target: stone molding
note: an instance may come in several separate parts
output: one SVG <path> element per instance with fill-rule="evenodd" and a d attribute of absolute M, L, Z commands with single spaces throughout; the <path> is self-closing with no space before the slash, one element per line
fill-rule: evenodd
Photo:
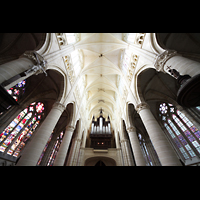
<path fill-rule="evenodd" d="M 172 57 L 178 54 L 177 53 L 177 52 L 173 50 L 167 50 L 165 51 L 158 56 L 154 64 L 154 68 L 155 67 L 157 71 L 161 71 L 165 73 L 164 66 L 167 61 L 168 60 Z"/>

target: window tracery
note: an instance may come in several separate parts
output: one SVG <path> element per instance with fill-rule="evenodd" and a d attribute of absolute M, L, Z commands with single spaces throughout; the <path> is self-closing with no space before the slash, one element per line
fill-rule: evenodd
<path fill-rule="evenodd" d="M 127 78 L 129 82 L 130 83 L 133 77 L 134 72 L 138 61 L 138 55 L 133 54 L 131 51 L 126 49 L 127 50 L 122 51 L 121 56 L 121 65 L 122 73 L 124 73 L 124 74 Z"/>
<path fill-rule="evenodd" d="M 69 55 L 65 56 L 64 55 L 64 60 L 66 67 L 69 77 L 70 82 L 73 84 L 76 77 L 77 77 L 81 70 L 83 66 L 83 55 L 81 50 L 76 50 L 74 51 Z"/>
<path fill-rule="evenodd" d="M 57 40 L 60 47 L 65 46 L 63 45 L 73 44 L 79 41 L 79 34 L 77 33 L 56 33 Z"/>
<path fill-rule="evenodd" d="M 29 105 L 29 106 L 19 113 L 17 117 L 6 127 L 0 135 L 0 143 L 1 143 L 0 147 L 0 151 L 6 153 L 15 157 L 18 157 L 20 153 L 26 144 L 28 140 L 36 129 L 40 123 L 44 115 L 44 104 L 41 102 L 34 102 Z"/>
<path fill-rule="evenodd" d="M 185 160 L 189 159 L 190 158 L 196 157 L 199 152 L 200 155 L 200 146 L 199 142 L 200 138 L 200 132 L 188 118 L 172 104 L 168 103 L 161 103 L 159 106 L 159 112 L 160 112 L 159 116 L 160 116 L 163 123 L 172 140 L 179 152 L 180 153 L 181 153 Z"/>
<path fill-rule="evenodd" d="M 124 40 L 128 43 L 133 43 L 141 47 L 142 47 L 144 40 L 146 34 L 144 33 L 128 33 L 124 34 Z"/>

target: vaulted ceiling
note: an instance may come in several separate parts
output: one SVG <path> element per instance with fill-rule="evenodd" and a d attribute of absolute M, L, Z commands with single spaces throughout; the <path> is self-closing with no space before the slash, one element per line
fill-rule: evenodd
<path fill-rule="evenodd" d="M 127 47 L 127 43 L 125 43 L 122 39 L 123 36 L 122 33 L 81 33 L 81 40 L 76 44 L 76 48 L 82 50 L 83 54 L 83 75 L 87 75 L 86 76 L 87 81 L 86 92 L 88 92 L 87 106 L 89 110 L 89 118 L 92 118 L 92 116 L 98 117 L 100 108 L 104 109 L 103 110 L 104 117 L 110 116 L 112 120 L 114 111 L 116 107 L 116 96 L 118 95 L 117 80 L 117 76 L 121 75 L 120 64 L 121 54 L 121 50 Z"/>

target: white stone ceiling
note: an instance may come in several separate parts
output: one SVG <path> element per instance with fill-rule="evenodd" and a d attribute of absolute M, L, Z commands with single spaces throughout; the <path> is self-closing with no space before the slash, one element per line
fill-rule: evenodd
<path fill-rule="evenodd" d="M 86 105 L 89 110 L 89 118 L 92 118 L 92 116 L 98 117 L 100 108 L 104 109 L 103 110 L 104 117 L 111 116 L 109 117 L 113 118 L 114 110 L 117 106 L 116 104 L 115 95 L 118 95 L 117 80 L 117 75 L 121 75 L 121 71 L 119 67 L 121 55 L 121 49 L 127 48 L 127 44 L 122 39 L 122 33 L 81 33 L 81 40 L 75 45 L 77 49 L 81 49 L 83 53 L 83 75 L 86 75 L 87 79 L 86 92 L 88 92 L 88 97 Z"/>

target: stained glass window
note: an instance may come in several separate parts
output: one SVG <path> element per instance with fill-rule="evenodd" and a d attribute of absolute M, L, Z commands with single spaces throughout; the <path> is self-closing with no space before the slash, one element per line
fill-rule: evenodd
<path fill-rule="evenodd" d="M 17 101 L 19 101 L 22 97 L 25 92 L 26 82 L 26 80 L 24 80 L 20 82 L 6 91 Z M 0 116 L 4 114 L 6 112 L 0 112 Z M 8 109 L 12 106 L 10 104 L 7 109 Z"/>
<path fill-rule="evenodd" d="M 17 101 L 18 101 L 24 93 L 25 91 L 26 80 L 24 80 L 20 82 L 13 87 L 12 87 L 6 91 Z"/>
<path fill-rule="evenodd" d="M 53 133 L 52 133 L 47 142 L 40 157 L 37 163 L 37 165 L 41 165 L 40 164 L 44 155 L 46 151 L 53 136 Z"/>
<path fill-rule="evenodd" d="M 160 104 L 160 108 L 159 109 L 162 114 L 166 114 L 168 109 L 168 105 L 167 107 L 166 103 L 162 103 L 164 104 Z"/>
<path fill-rule="evenodd" d="M 139 132 L 138 137 L 139 141 L 142 152 L 147 165 L 149 166 L 153 166 L 153 164 L 148 150 L 146 146 L 145 140 Z"/>
<path fill-rule="evenodd" d="M 199 112 L 200 110 L 200 106 L 197 106 L 196 108 Z"/>
<path fill-rule="evenodd" d="M 47 166 L 53 166 L 53 164 L 55 160 L 57 154 L 59 150 L 60 146 L 61 145 L 64 134 L 64 131 L 62 131 L 57 138 L 55 142 L 51 151 L 50 157 L 49 157 L 48 161 Z"/>
<path fill-rule="evenodd" d="M 161 103 L 159 106 L 160 116 L 163 123 L 173 142 L 179 151 L 183 156 L 185 160 L 190 158 L 195 157 L 197 152 L 200 153 L 200 146 L 199 142 L 200 138 L 200 132 L 188 118 L 172 104 L 168 103 Z"/>
<path fill-rule="evenodd" d="M 21 151 L 24 147 L 26 144 L 28 140 L 32 135 L 35 130 L 40 123 L 41 120 L 44 115 L 44 104 L 41 102 L 33 102 L 33 103 L 29 105 L 29 106 L 19 113 L 17 117 L 8 125 L 0 135 L 0 151 L 6 153 L 15 157 L 18 157 Z"/>

